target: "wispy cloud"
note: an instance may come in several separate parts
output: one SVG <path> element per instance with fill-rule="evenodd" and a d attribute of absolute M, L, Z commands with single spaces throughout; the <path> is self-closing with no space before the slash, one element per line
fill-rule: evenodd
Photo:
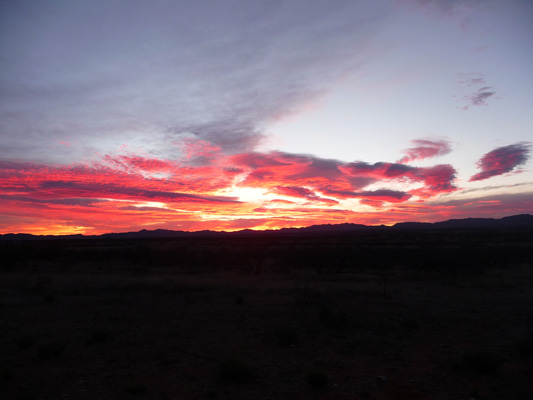
<path fill-rule="evenodd" d="M 355 72 L 367 56 L 364 44 L 387 14 L 386 7 L 376 4 L 369 5 L 343 0 L 329 2 L 246 2 L 231 0 L 220 2 L 125 1 L 41 2 L 33 7 L 25 7 L 14 3 L 2 8 L 0 51 L 2 55 L 2 77 L 0 84 L 0 157 L 69 163 L 81 160 L 96 160 L 103 154 L 123 154 L 122 146 L 127 143 L 129 152 L 142 152 L 167 159 L 181 158 L 187 152 L 179 143 L 190 138 L 206 142 L 228 154 L 251 152 L 265 138 L 265 126 L 281 117 L 296 113 L 308 103 L 326 94 L 336 80 Z"/>
<path fill-rule="evenodd" d="M 456 174 L 456 170 L 450 165 L 444 164 L 431 167 L 412 167 L 404 164 L 386 163 L 379 163 L 371 164 L 360 162 L 355 163 L 349 163 L 341 167 L 344 172 L 352 176 L 365 176 L 374 178 L 377 181 L 398 181 L 418 183 L 423 183 L 423 186 L 418 188 L 407 191 L 407 193 L 425 198 L 433 197 L 439 194 L 451 192 L 458 189 L 454 184 Z"/>
<path fill-rule="evenodd" d="M 492 96 L 496 94 L 492 87 L 482 87 L 475 92 L 468 98 L 471 104 L 471 105 L 478 106 L 483 106 L 487 105 L 487 99 Z"/>
<path fill-rule="evenodd" d="M 513 214 L 531 213 L 533 209 L 533 192 L 529 191 L 525 191 L 521 193 L 498 194 L 489 196 L 483 195 L 476 197 L 465 198 L 461 199 L 447 200 L 445 198 L 436 200 L 431 203 L 430 207 L 435 207 L 435 209 L 447 209 L 452 212 L 455 218 L 464 218 L 473 216 L 497 218 Z"/>
<path fill-rule="evenodd" d="M 458 94 L 454 97 L 458 97 L 460 102 L 463 104 L 459 109 L 467 111 L 472 106 L 488 106 L 487 100 L 496 94 L 496 92 L 492 86 L 488 86 L 482 74 L 480 73 L 463 73 L 457 75 L 457 82 L 458 86 L 457 90 Z"/>
<path fill-rule="evenodd" d="M 338 201 L 326 198 L 321 197 L 309 189 L 301 187 L 287 186 L 280 187 L 276 187 L 271 190 L 272 193 L 279 194 L 291 197 L 302 198 L 308 200 L 312 202 L 321 203 L 332 205 L 340 203 Z"/>
<path fill-rule="evenodd" d="M 441 156 L 447 154 L 451 152 L 451 146 L 448 140 L 444 140 L 419 139 L 411 141 L 416 146 L 405 150 L 405 156 L 401 158 L 398 162 L 403 164 L 408 163 L 419 160 Z"/>
<path fill-rule="evenodd" d="M 497 148 L 486 154 L 477 162 L 477 166 L 482 170 L 470 178 L 470 181 L 479 181 L 514 171 L 517 171 L 517 167 L 524 165 L 529 158 L 531 147 L 531 143 L 526 143 L 524 142 Z"/>

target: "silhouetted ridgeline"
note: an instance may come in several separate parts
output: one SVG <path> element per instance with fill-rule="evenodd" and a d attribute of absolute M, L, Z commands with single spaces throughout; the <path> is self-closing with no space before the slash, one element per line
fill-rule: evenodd
<path fill-rule="evenodd" d="M 303 228 L 284 228 L 277 230 L 256 231 L 248 229 L 235 232 L 220 232 L 207 230 L 194 232 L 178 231 L 161 229 L 153 230 L 142 230 L 137 232 L 113 233 L 98 235 L 64 235 L 60 236 L 52 235 L 13 234 L 13 233 L 0 235 L 0 240 L 32 240 L 55 239 L 119 239 L 182 238 L 234 236 L 265 236 L 295 234 L 308 234 L 347 233 L 364 231 L 369 232 L 378 230 L 383 231 L 428 230 L 432 231 L 446 229 L 474 229 L 485 228 L 489 229 L 510 228 L 533 229 L 533 215 L 527 214 L 522 214 L 499 219 L 487 218 L 478 218 L 456 219 L 433 223 L 413 222 L 398 223 L 390 227 L 382 225 L 378 226 L 371 226 L 349 223 L 316 225 Z"/>
<path fill-rule="evenodd" d="M 385 269 L 395 268 L 446 271 L 478 271 L 491 267 L 504 267 L 533 262 L 533 215 L 521 215 L 499 219 L 476 219 L 452 220 L 433 224 L 415 223 L 403 223 L 390 227 L 347 224 L 314 226 L 300 229 L 284 229 L 277 231 L 245 231 L 226 233 L 205 231 L 192 233 L 161 230 L 91 236 L 76 235 L 57 237 L 7 234 L 0 238 L 0 269 L 7 270 L 24 268 L 37 269 L 83 270 L 88 269 L 109 270 L 124 269 L 141 272 L 159 269 L 233 269 L 255 274 L 267 271 L 284 273 L 296 269 L 309 268 L 321 273 L 338 273 L 355 269 Z"/>

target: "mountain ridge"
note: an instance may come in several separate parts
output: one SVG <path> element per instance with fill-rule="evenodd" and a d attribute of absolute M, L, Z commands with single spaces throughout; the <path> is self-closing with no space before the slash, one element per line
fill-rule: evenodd
<path fill-rule="evenodd" d="M 34 240 L 57 239 L 133 239 L 199 237 L 258 235 L 273 234 L 298 234 L 341 233 L 382 230 L 400 231 L 405 230 L 465 229 L 500 228 L 533 228 L 533 214 L 519 214 L 498 219 L 492 218 L 475 218 L 453 219 L 431 223 L 425 222 L 400 222 L 391 226 L 379 225 L 368 225 L 348 223 L 334 224 L 323 224 L 300 228 L 282 228 L 278 230 L 264 230 L 258 231 L 247 229 L 232 232 L 203 230 L 199 231 L 178 231 L 163 229 L 149 230 L 143 229 L 137 232 L 107 233 L 99 235 L 84 235 L 80 234 L 68 235 L 36 235 L 24 233 L 9 233 L 0 235 L 0 240 Z"/>

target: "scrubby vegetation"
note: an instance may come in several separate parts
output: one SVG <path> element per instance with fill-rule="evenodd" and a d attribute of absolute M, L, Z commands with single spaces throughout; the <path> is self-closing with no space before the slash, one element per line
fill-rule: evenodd
<path fill-rule="evenodd" d="M 325 390 L 327 387 L 329 382 L 329 378 L 327 374 L 323 372 L 311 372 L 313 373 L 309 373 L 306 377 L 306 380 L 308 384 L 312 389 L 317 390 Z"/>
<path fill-rule="evenodd" d="M 57 342 L 50 342 L 48 343 L 42 344 L 39 348 L 38 354 L 40 359 L 45 360 L 50 360 L 55 359 L 59 357 L 63 354 L 65 346 L 61 343 Z"/>
<path fill-rule="evenodd" d="M 469 350 L 464 353 L 458 365 L 461 370 L 468 373 L 472 373 L 484 375 L 496 375 L 501 369 L 503 362 L 502 358 L 490 352 L 478 350 L 477 351 Z"/>
<path fill-rule="evenodd" d="M 221 362 L 218 366 L 218 374 L 221 380 L 226 383 L 237 384 L 245 384 L 253 382 L 257 378 L 257 373 L 253 367 L 243 361 L 239 359 L 233 358 L 228 358 Z"/>
<path fill-rule="evenodd" d="M 495 267 L 507 267 L 531 261 L 531 243 L 533 239 L 533 230 L 471 230 L 464 230 L 391 232 L 387 230 L 382 231 L 320 234 L 278 234 L 271 232 L 246 236 L 217 236 L 201 238 L 159 239 L 72 239 L 15 241 L 9 240 L 0 241 L 1 261 L 0 268 L 5 271 L 22 268 L 67 270 L 97 267 L 103 270 L 116 269 L 145 273 L 159 268 L 236 270 L 254 275 L 270 272 L 288 273 L 302 269 L 312 269 L 322 276 L 364 269 L 380 271 L 382 279 L 386 281 L 392 278 L 397 268 L 421 271 L 476 273 Z"/>
<path fill-rule="evenodd" d="M 376 233 L 242 236 L 173 239 L 57 240 L 0 242 L 2 261 L 0 273 L 0 398 L 152 399 L 323 398 L 421 399 L 426 398 L 527 399 L 532 391 L 531 370 L 533 319 L 533 234 L 529 232 L 437 232 L 420 234 L 414 231 L 409 234 Z"/>

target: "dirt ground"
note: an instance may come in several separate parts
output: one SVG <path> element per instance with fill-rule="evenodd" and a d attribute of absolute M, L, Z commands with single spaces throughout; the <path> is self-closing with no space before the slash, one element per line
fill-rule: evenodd
<path fill-rule="evenodd" d="M 144 270 L 137 268 L 105 269 L 92 264 L 71 269 L 51 264 L 30 268 L 2 270 L 0 280 L 0 399 L 392 399 L 529 399 L 533 390 L 533 265 L 525 264 L 491 268 L 477 273 L 423 271 L 401 267 L 382 272 L 365 269 L 323 274 L 304 268 L 289 272 L 267 271 L 251 275 L 239 270 L 213 270 L 208 268 L 174 269 L 161 267 Z"/>

